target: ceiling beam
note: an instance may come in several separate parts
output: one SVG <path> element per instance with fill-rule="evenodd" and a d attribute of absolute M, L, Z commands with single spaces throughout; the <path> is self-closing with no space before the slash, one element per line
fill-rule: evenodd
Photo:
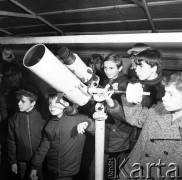
<path fill-rule="evenodd" d="M 27 18 L 31 18 L 35 19 L 36 17 L 32 15 L 28 14 L 20 13 L 11 12 L 5 11 L 0 11 L 0 15 L 3 16 L 10 16 L 14 17 Z"/>
<path fill-rule="evenodd" d="M 39 20 L 47 25 L 58 32 L 59 34 L 63 35 L 64 34 L 63 31 L 58 28 L 49 22 L 45 19 L 35 13 L 20 3 L 14 0 L 7 0 L 9 1 L 20 8 L 32 15 L 36 18 L 39 19 Z"/>
<path fill-rule="evenodd" d="M 0 27 L 0 31 L 8 35 L 12 35 L 12 33 L 1 28 Z"/>
<path fill-rule="evenodd" d="M 102 24 L 112 24 L 123 23 L 127 22 L 128 23 L 143 22 L 147 22 L 149 20 L 145 19 L 137 19 L 133 20 L 127 20 L 111 21 L 105 21 L 99 22 L 101 21 L 97 22 L 99 21 L 93 22 L 95 21 L 91 22 L 87 22 L 75 23 L 66 23 L 56 24 L 56 26 L 71 26 L 76 25 L 74 26 L 79 25 L 94 25 L 99 24 L 97 25 Z M 160 22 L 164 21 L 162 22 L 171 21 L 182 21 L 182 17 L 178 17 L 180 18 L 155 18 L 154 17 L 153 22 Z M 39 25 L 27 25 L 17 26 L 17 27 L 15 26 L 11 27 L 11 26 L 7 28 L 4 28 L 4 30 L 7 29 L 7 30 L 12 28 L 19 29 L 24 28 L 41 27 L 46 26 L 43 24 Z M 144 30 L 145 32 L 147 31 L 145 30 Z M 55 30 L 54 33 L 56 33 Z M 159 29 L 158 31 L 160 31 Z M 172 31 L 171 29 L 170 31 Z M 181 30 L 180 31 L 181 33 Z M 46 35 L 46 32 L 45 33 Z M 48 33 L 49 35 L 49 32 Z"/>
<path fill-rule="evenodd" d="M 99 44 L 106 43 L 124 43 L 122 44 L 129 43 L 138 43 L 136 42 L 145 43 L 154 43 L 158 42 L 163 43 L 182 43 L 182 32 L 177 32 L 179 33 L 151 33 L 131 34 L 115 34 L 95 35 L 85 35 L 65 36 L 60 36 L 54 37 L 56 36 L 42 37 L 23 37 L 19 38 L 11 37 L 0 37 L 0 44 L 35 44 L 39 43 L 48 44 L 80 44 L 97 43 L 101 43 Z"/>
<path fill-rule="evenodd" d="M 107 31 L 93 32 L 68 32 L 64 34 L 67 35 L 99 35 L 114 34 L 134 34 L 138 33 L 136 34 L 143 33 L 151 33 L 151 30 L 139 30 L 135 31 L 131 30 L 132 31 Z"/>
<path fill-rule="evenodd" d="M 143 22 L 147 22 L 149 20 L 147 19 L 136 19 L 134 20 L 125 20 L 109 21 L 103 21 L 89 22 L 73 23 L 67 23 L 55 24 L 58 26 L 65 26 L 80 25 L 89 25 L 104 24 L 112 24 L 123 23 L 127 22 L 128 23 Z M 163 22 L 170 21 L 182 21 L 182 17 L 178 17 L 180 18 L 155 18 L 154 17 L 153 22 L 160 22 L 165 21 Z"/>
<path fill-rule="evenodd" d="M 113 6 L 94 7 L 90 8 L 78 9 L 67 10 L 57 11 L 49 12 L 37 13 L 37 15 L 44 16 L 49 15 L 60 14 L 77 13 L 88 12 L 97 11 L 101 11 L 115 9 L 115 8 L 114 4 Z M 175 1 L 173 0 L 174 1 L 169 1 L 165 2 L 167 1 L 149 2 L 146 4 L 149 6 L 153 6 L 166 5 L 170 5 L 182 3 L 182 0 Z M 142 3 L 136 0 L 131 0 L 129 1 L 136 2 L 136 4 L 129 4 L 117 5 L 117 7 L 121 9 L 132 8 L 136 7 L 141 6 L 143 7 Z"/>
<path fill-rule="evenodd" d="M 146 3 L 149 5 L 147 6 L 153 6 L 166 5 L 170 5 L 181 4 L 182 2 L 182 0 L 172 0 L 170 1 L 160 1 L 154 2 L 150 2 Z"/>
<path fill-rule="evenodd" d="M 67 35 L 98 35 L 113 34 L 137 34 L 135 33 L 139 34 L 148 33 L 152 33 L 152 31 L 150 30 L 132 30 L 130 31 L 106 31 L 102 32 L 104 31 L 96 32 L 68 32 L 64 34 Z M 179 33 L 177 32 L 182 32 L 182 30 L 180 29 L 176 29 L 172 30 L 158 30 L 158 33 L 168 33 L 175 32 Z"/>
<path fill-rule="evenodd" d="M 141 33 L 139 34 L 143 33 L 141 34 L 146 33 L 152 33 L 152 31 L 150 30 L 133 30 L 129 31 L 108 31 L 92 32 L 69 32 L 65 33 L 66 36 L 73 35 L 98 35 L 113 34 L 136 34 L 137 32 L 137 34 Z M 182 32 L 182 30 L 180 29 L 175 29 L 171 30 L 158 30 L 158 33 L 163 33 L 178 32 Z M 30 34 L 25 34 L 21 35 L 21 36 L 40 35 L 42 36 L 43 34 L 45 35 L 47 34 L 45 33 L 34 33 Z M 50 33 L 46 33 L 50 35 L 53 34 L 54 36 L 55 32 L 48 32 Z"/>
<path fill-rule="evenodd" d="M 152 33 L 151 30 L 132 30 L 130 31 L 108 31 L 92 32 L 69 32 L 65 33 L 66 36 L 73 35 L 98 35 L 113 34 L 134 34 L 138 33 L 136 34 L 143 33 Z M 35 36 L 40 35 L 38 36 L 46 35 L 46 37 L 49 33 L 50 37 L 52 35 L 50 34 L 55 35 L 57 34 L 54 32 L 50 32 L 46 33 L 44 32 L 42 33 L 33 33 L 25 34 L 21 34 L 21 36 L 30 36 L 34 35 Z M 177 32 L 182 32 L 182 30 L 180 29 L 175 29 L 171 30 L 158 30 L 158 33 L 162 33 Z"/>
<path fill-rule="evenodd" d="M 143 4 L 138 0 L 129 0 L 135 4 L 137 4 L 141 7 L 143 7 Z"/>
<path fill-rule="evenodd" d="M 148 19 L 148 21 L 151 27 L 152 31 L 153 32 L 157 32 L 154 25 L 152 18 L 147 5 L 146 0 L 140 0 L 142 1 L 138 0 L 129 0 L 137 4 L 144 10 L 146 15 Z"/>
<path fill-rule="evenodd" d="M 141 0 L 143 5 L 143 8 L 147 17 L 152 30 L 152 32 L 157 32 L 155 27 L 150 13 L 147 5 L 146 0 Z"/>
<path fill-rule="evenodd" d="M 75 13 L 90 12 L 95 11 L 93 12 L 98 11 L 104 11 L 108 10 L 115 9 L 115 6 L 105 6 L 101 7 L 93 7 L 89 8 L 79 9 L 66 10 L 58 11 L 50 12 L 38 13 L 38 15 L 42 15 L 46 16 L 47 15 L 62 14 Z M 137 5 L 133 4 L 126 4 L 124 5 L 116 5 L 120 8 L 126 8 L 137 7 Z"/>

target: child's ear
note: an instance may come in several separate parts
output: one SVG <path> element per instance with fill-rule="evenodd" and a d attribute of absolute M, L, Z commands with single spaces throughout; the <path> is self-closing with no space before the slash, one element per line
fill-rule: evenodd
<path fill-rule="evenodd" d="M 36 101 L 33 101 L 32 104 L 34 107 L 36 103 Z"/>
<path fill-rule="evenodd" d="M 122 71 L 123 67 L 124 66 L 122 66 L 118 68 L 118 71 Z"/>
<path fill-rule="evenodd" d="M 157 66 L 155 65 L 156 66 L 152 67 L 153 72 L 157 72 Z"/>

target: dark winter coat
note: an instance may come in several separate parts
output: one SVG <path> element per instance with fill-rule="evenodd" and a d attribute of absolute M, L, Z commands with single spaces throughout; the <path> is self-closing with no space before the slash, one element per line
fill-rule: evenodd
<path fill-rule="evenodd" d="M 27 113 L 21 112 L 16 113 L 15 115 L 11 117 L 8 123 L 8 135 L 7 139 L 8 151 L 9 163 L 10 165 L 14 164 L 18 162 L 29 162 L 39 145 L 42 138 L 42 130 L 45 122 L 42 118 L 41 114 L 35 109 L 31 110 L 33 111 Z"/>
<path fill-rule="evenodd" d="M 125 91 L 128 84 L 128 80 L 129 82 L 127 75 L 125 74 L 121 71 L 118 75 L 118 77 L 114 79 L 110 80 L 112 79 L 106 78 L 103 83 L 104 88 L 107 84 L 110 84 L 112 86 L 116 85 L 118 88 L 116 89 L 123 91 Z M 116 99 L 119 103 L 123 103 L 121 101 L 121 94 L 115 94 L 111 97 L 114 99 Z"/>
<path fill-rule="evenodd" d="M 47 154 L 47 165 L 49 172 L 55 176 L 62 176 L 60 177 L 72 176 L 78 173 L 80 168 L 81 158 L 85 140 L 85 135 L 83 134 L 78 134 L 77 129 L 77 125 L 82 122 L 87 121 L 87 122 L 91 122 L 91 120 L 86 116 L 77 114 L 77 115 L 70 116 L 66 115 L 59 118 L 55 117 L 50 120 L 45 129 L 44 136 L 44 137 L 33 159 L 32 160 L 32 169 L 37 169 Z M 93 129 L 92 125 L 90 128 Z"/>
<path fill-rule="evenodd" d="M 138 137 L 139 131 L 137 127 L 134 127 L 129 124 L 128 123 L 123 121 L 123 122 L 119 120 L 114 118 L 108 114 L 108 119 L 106 120 L 105 129 L 105 152 L 109 153 L 116 152 L 120 152 L 131 149 L 135 143 Z M 112 80 L 109 79 L 105 80 L 104 85 L 110 84 L 112 86 L 118 86 L 118 90 L 125 91 L 128 84 L 128 79 L 127 75 L 122 72 L 120 72 L 117 78 Z M 121 94 L 115 94 L 111 97 L 114 99 L 116 99 L 122 106 L 121 95 Z M 125 118 L 123 113 L 123 117 L 121 118 Z"/>

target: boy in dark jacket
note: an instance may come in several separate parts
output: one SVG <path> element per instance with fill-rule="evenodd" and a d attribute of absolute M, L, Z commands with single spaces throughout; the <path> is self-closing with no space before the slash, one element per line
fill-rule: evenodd
<path fill-rule="evenodd" d="M 104 179 L 106 180 L 110 178 L 114 178 L 114 174 L 113 177 L 109 173 L 109 163 L 110 159 L 115 159 L 116 161 L 120 161 L 122 162 L 124 158 L 126 158 L 137 139 L 138 137 L 138 131 L 139 131 L 137 127 L 134 127 L 129 124 L 125 122 L 118 121 L 117 119 L 113 118 L 108 114 L 108 118 L 106 119 L 105 126 L 105 139 L 104 170 Z M 109 55 L 105 57 L 103 64 L 105 75 L 106 73 L 106 79 L 102 82 L 105 87 L 108 83 L 111 87 L 111 89 L 123 91 L 125 91 L 128 83 L 128 79 L 127 75 L 123 73 L 122 68 L 123 70 L 123 64 L 121 55 L 117 54 L 109 54 Z M 91 163 L 89 175 L 89 180 L 94 180 L 95 178 L 95 160 L 94 157 Z M 105 100 L 104 96 L 95 93 L 94 98 L 97 102 L 98 100 L 103 101 Z M 122 104 L 120 96 L 122 95 L 120 94 L 113 94 L 112 98 L 117 100 L 120 104 Z M 79 125 L 79 129 L 84 129 L 88 126 L 87 125 L 86 123 L 83 123 Z M 117 168 L 116 173 L 117 175 L 119 168 L 118 170 Z M 83 132 L 83 130 L 80 131 Z"/>
<path fill-rule="evenodd" d="M 44 135 L 40 145 L 32 160 L 32 170 L 29 176 L 33 179 L 37 178 L 36 177 L 37 169 L 46 156 L 47 157 L 48 177 L 49 180 L 72 180 L 74 175 L 78 173 L 80 168 L 81 158 L 85 140 L 85 135 L 81 134 L 78 134 L 77 129 L 77 125 L 82 122 L 86 121 L 90 124 L 91 120 L 87 116 L 75 113 L 69 114 L 70 109 L 71 109 L 69 105 L 68 100 L 63 99 L 62 94 L 58 93 L 54 90 L 48 94 L 49 106 L 49 110 L 52 115 L 52 117 L 45 128 Z M 88 131 L 95 131 L 91 125 Z"/>
<path fill-rule="evenodd" d="M 130 83 L 128 83 L 127 88 L 127 90 L 129 86 L 135 93 L 135 89 L 137 90 L 139 86 L 143 89 L 144 92 L 148 92 L 151 94 L 149 95 L 142 95 L 142 97 L 138 98 L 140 96 L 136 96 L 134 92 L 132 96 L 132 94 L 128 97 L 126 92 L 126 98 L 128 99 L 132 99 L 132 103 L 136 104 L 137 103 L 142 99 L 142 107 L 146 107 L 149 108 L 153 105 L 157 103 L 158 101 L 162 101 L 162 98 L 164 94 L 164 88 L 161 83 L 162 81 L 162 58 L 161 54 L 158 50 L 152 49 L 146 49 L 137 54 L 135 57 L 134 63 L 135 67 L 134 66 L 137 75 L 139 79 L 138 80 L 134 80 Z M 114 105 L 110 100 L 106 103 L 111 107 L 115 106 Z M 121 118 L 124 119 L 124 112 L 121 116 Z M 117 99 L 116 99 L 120 104 L 121 98 L 119 102 Z M 136 138 L 133 144 L 134 145 L 136 140 Z"/>
<path fill-rule="evenodd" d="M 161 55 L 159 51 L 152 49 L 148 49 L 139 53 L 135 58 L 135 69 L 136 73 L 139 78 L 140 79 L 135 82 L 131 83 L 128 84 L 126 92 L 126 97 L 129 102 L 134 103 L 129 105 L 133 106 L 131 105 L 136 104 L 139 102 L 141 102 L 142 107 L 146 107 L 148 108 L 155 104 L 159 101 L 161 101 L 164 94 L 164 89 L 161 83 L 162 79 L 161 67 L 162 61 Z M 118 120 L 122 123 L 123 121 L 126 122 L 124 117 L 123 119 L 124 114 L 125 116 L 124 112 L 119 114 L 121 115 L 119 116 L 116 114 L 110 113 L 112 112 L 113 108 L 114 110 L 116 105 L 120 103 L 114 103 L 114 101 L 106 97 L 109 113 L 113 114 L 112 115 L 112 117 Z M 143 91 L 148 92 L 151 94 L 147 96 L 146 95 L 140 94 L 141 96 L 135 93 L 128 93 L 128 90 L 132 90 L 132 92 L 137 92 L 138 89 L 142 89 Z M 107 93 L 104 93 L 104 95 L 108 95 L 108 91 Z M 135 116 L 131 117 L 135 119 Z M 136 126 L 140 128 L 142 127 L 138 126 Z M 107 86 L 106 89 L 108 89 Z M 112 92 L 110 95 L 111 96 Z"/>
<path fill-rule="evenodd" d="M 121 162 L 123 158 L 127 156 L 129 152 L 133 145 L 131 145 L 131 140 L 134 144 L 134 142 L 138 136 L 138 128 L 132 126 L 126 123 L 122 123 L 118 121 L 112 117 L 108 113 L 108 119 L 106 120 L 105 141 L 105 153 L 106 157 L 112 157 L 116 158 L 117 157 Z M 117 54 L 109 54 L 109 55 L 105 57 L 103 65 L 104 67 L 104 71 L 106 75 L 107 78 L 105 80 L 104 85 L 105 87 L 108 83 L 110 85 L 113 90 L 125 91 L 128 84 L 128 76 L 124 73 L 123 72 L 123 60 L 121 55 Z M 122 95 L 117 93 L 112 95 L 112 98 L 115 99 L 122 105 L 122 102 L 120 96 Z"/>
<path fill-rule="evenodd" d="M 30 163 L 31 159 L 39 145 L 42 138 L 42 133 L 41 133 L 45 122 L 42 118 L 41 114 L 40 113 L 35 106 L 38 98 L 38 92 L 36 88 L 32 86 L 25 86 L 21 88 L 19 88 L 16 92 L 16 97 L 18 101 L 18 104 L 19 112 L 15 113 L 10 119 L 8 123 L 8 135 L 7 139 L 8 153 L 8 158 L 11 169 L 12 172 L 19 175 L 20 179 L 27 180 L 28 180 L 29 175 L 30 171 Z M 41 171 L 39 175 L 41 179 Z"/>

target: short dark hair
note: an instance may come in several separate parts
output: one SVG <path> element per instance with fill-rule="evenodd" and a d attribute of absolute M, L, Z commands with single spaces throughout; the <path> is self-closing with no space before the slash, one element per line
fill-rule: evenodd
<path fill-rule="evenodd" d="M 149 49 L 142 51 L 136 55 L 134 60 L 137 65 L 140 65 L 143 60 L 145 62 L 152 67 L 157 66 L 157 73 L 160 73 L 161 72 L 162 64 L 162 56 L 160 52 L 158 50 L 154 49 Z"/>
<path fill-rule="evenodd" d="M 37 101 L 39 96 L 39 91 L 38 89 L 35 85 L 31 84 L 27 84 L 29 85 L 24 85 L 19 88 L 18 89 L 16 92 L 16 96 L 19 100 L 20 98 L 21 100 L 22 96 L 26 96 L 27 97 L 32 101 Z"/>
<path fill-rule="evenodd" d="M 112 53 L 112 54 L 107 55 L 104 60 L 104 62 L 107 61 L 111 61 L 115 63 L 116 63 L 116 65 L 119 69 L 122 65 L 123 67 L 123 60 L 121 55 Z"/>
<path fill-rule="evenodd" d="M 100 54 L 93 54 L 89 59 L 89 63 L 93 63 L 94 60 L 100 60 L 101 65 L 102 64 L 104 59 Z"/>
<path fill-rule="evenodd" d="M 173 85 L 177 88 L 176 89 L 182 92 L 182 72 L 178 72 L 173 74 L 172 74 L 169 76 L 165 76 L 163 79 L 162 84 L 167 87 L 168 86 Z"/>

